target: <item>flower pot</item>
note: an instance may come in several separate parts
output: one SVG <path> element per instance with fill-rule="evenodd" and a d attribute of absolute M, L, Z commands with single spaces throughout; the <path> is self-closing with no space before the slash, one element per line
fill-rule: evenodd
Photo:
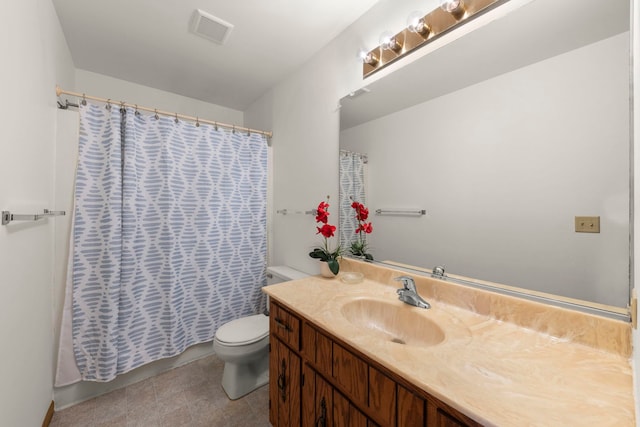
<path fill-rule="evenodd" d="M 327 262 L 325 261 L 320 261 L 320 273 L 322 277 L 329 278 L 334 278 L 335 274 L 331 271 Z"/>

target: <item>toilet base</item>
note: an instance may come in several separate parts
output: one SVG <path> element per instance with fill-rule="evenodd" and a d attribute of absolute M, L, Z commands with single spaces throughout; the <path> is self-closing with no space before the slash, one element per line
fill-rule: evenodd
<path fill-rule="evenodd" d="M 258 360 L 248 363 L 242 363 L 226 362 L 224 366 L 222 381 L 222 386 L 229 399 L 234 400 L 242 397 L 260 387 L 267 384 L 269 380 L 269 366 L 268 357 L 263 357 Z"/>

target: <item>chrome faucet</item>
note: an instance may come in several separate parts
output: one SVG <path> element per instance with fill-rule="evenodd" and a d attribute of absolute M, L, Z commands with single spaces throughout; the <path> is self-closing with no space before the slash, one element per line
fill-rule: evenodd
<path fill-rule="evenodd" d="M 396 289 L 400 300 L 410 305 L 418 307 L 428 309 L 432 306 L 418 295 L 414 280 L 408 276 L 402 276 L 394 278 L 394 280 L 402 282 L 404 288 Z"/>

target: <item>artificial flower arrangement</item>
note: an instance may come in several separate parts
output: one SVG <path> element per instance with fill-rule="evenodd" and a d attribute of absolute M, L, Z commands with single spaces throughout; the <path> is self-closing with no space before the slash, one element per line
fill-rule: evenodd
<path fill-rule="evenodd" d="M 343 253 L 339 244 L 334 250 L 329 249 L 329 244 L 328 239 L 334 236 L 336 230 L 335 226 L 328 223 L 329 211 L 329 196 L 327 196 L 327 202 L 321 201 L 317 207 L 316 222 L 323 225 L 317 227 L 317 234 L 322 234 L 324 241 L 322 246 L 314 248 L 309 254 L 310 257 L 322 261 L 326 262 L 331 272 L 335 275 L 337 275 L 339 271 L 339 264 L 338 259 L 341 255 Z"/>
<path fill-rule="evenodd" d="M 368 208 L 364 205 L 354 200 L 351 206 L 355 211 L 355 215 L 358 225 L 355 233 L 358 235 L 355 241 L 352 242 L 350 248 L 350 253 L 355 256 L 369 260 L 373 260 L 373 256 L 368 251 L 368 244 L 366 240 L 366 235 L 371 233 L 373 229 L 371 222 L 365 222 L 368 218 L 369 212 Z"/>

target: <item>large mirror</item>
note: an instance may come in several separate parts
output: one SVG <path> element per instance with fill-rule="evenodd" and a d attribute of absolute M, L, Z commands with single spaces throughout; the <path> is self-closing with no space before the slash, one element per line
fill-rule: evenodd
<path fill-rule="evenodd" d="M 341 100 L 340 158 L 361 158 L 363 190 L 353 197 L 365 201 L 371 212 L 373 232 L 367 236 L 370 251 L 377 261 L 392 261 L 425 268 L 443 265 L 448 273 L 620 308 L 629 302 L 630 237 L 630 74 L 630 0 L 533 0 L 372 83 Z M 587 221 L 599 219 L 600 232 L 576 232 L 576 217 L 589 217 Z M 376 209 L 425 211 L 424 215 L 373 214 Z M 341 191 L 350 197 L 352 178 L 341 172 Z"/>

